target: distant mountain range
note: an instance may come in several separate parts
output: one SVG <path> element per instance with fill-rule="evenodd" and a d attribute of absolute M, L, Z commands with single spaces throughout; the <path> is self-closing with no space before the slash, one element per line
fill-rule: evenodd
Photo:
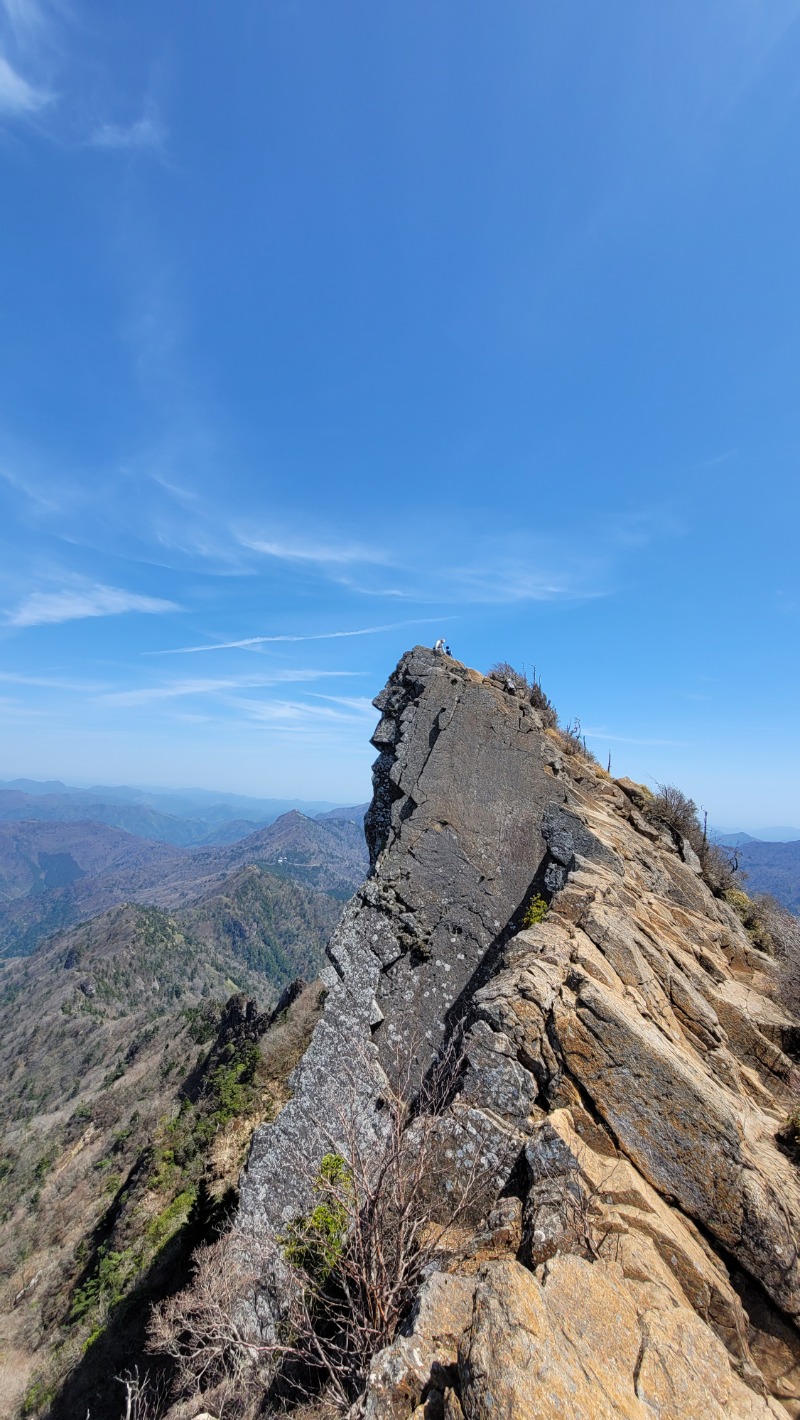
<path fill-rule="evenodd" d="M 758 830 L 758 832 L 751 833 L 740 830 L 733 831 L 723 830 L 713 831 L 713 837 L 717 842 L 734 846 L 740 843 L 751 841 L 768 842 L 784 842 L 800 840 L 800 829 L 787 826 L 774 826 Z"/>
<path fill-rule="evenodd" d="M 793 914 L 800 915 L 800 830 L 775 828 L 760 831 L 765 835 L 770 834 L 770 838 L 753 836 L 745 832 L 713 833 L 715 843 L 736 852 L 736 860 L 747 891 L 750 895 L 767 894 L 773 897 Z M 794 839 L 786 840 L 778 834 L 794 834 Z"/>
<path fill-rule="evenodd" d="M 800 915 L 800 840 L 791 842 L 768 842 L 750 840 L 738 847 L 738 861 L 745 880 L 745 887 L 749 894 L 765 893 L 774 897 L 793 914 Z"/>
<path fill-rule="evenodd" d="M 311 936 L 315 943 L 325 938 L 338 917 L 342 904 L 362 882 L 369 867 L 360 805 L 348 816 L 340 811 L 314 820 L 294 810 L 237 842 L 209 847 L 186 847 L 150 840 L 99 822 L 27 821 L 0 822 L 0 955 L 18 955 L 32 952 L 43 938 L 128 901 L 169 910 L 182 909 L 212 894 L 242 869 L 257 868 L 274 880 L 289 880 L 304 891 L 331 903 Z"/>
<path fill-rule="evenodd" d="M 0 781 L 0 822 L 18 821 L 73 822 L 92 820 L 148 839 L 178 845 L 229 843 L 241 839 L 295 808 L 310 817 L 324 813 L 353 813 L 326 802 L 255 798 L 233 794 L 219 795 L 207 790 L 145 790 L 125 786 L 80 788 L 57 781 L 13 780 Z"/>

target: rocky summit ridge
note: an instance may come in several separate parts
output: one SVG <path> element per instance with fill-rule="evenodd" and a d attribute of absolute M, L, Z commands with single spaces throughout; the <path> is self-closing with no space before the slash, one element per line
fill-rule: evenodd
<path fill-rule="evenodd" d="M 386 1127 L 384 1101 L 402 1061 L 417 1090 L 455 1037 L 463 1041 L 458 1085 L 447 1104 L 442 1146 L 456 1178 L 472 1140 L 497 1173 L 492 1206 L 424 1282 L 404 1332 L 372 1361 L 364 1404 L 369 1417 L 639 1417 L 643 1418 L 800 1416 L 800 1177 L 779 1139 L 796 1090 L 797 1024 L 773 998 L 774 961 L 755 945 L 732 905 L 709 889 L 689 842 L 646 816 L 641 789 L 608 776 L 556 731 L 513 682 L 483 675 L 418 646 L 403 657 L 378 700 L 374 797 L 366 821 L 372 873 L 347 907 L 328 949 L 326 1004 L 281 1114 L 257 1131 L 241 1182 L 239 1227 L 280 1241 L 291 1221 L 311 1207 L 316 1172 L 346 1116 L 360 1150 L 376 1148 Z M 281 1309 L 280 1276 L 271 1276 L 257 1306 L 260 1333 L 274 1332 Z"/>

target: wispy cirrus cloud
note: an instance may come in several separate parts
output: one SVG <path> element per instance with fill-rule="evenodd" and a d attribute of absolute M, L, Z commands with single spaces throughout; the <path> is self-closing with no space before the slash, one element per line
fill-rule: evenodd
<path fill-rule="evenodd" d="M 21 503 L 27 504 L 38 516 L 58 518 L 64 503 L 56 497 L 56 489 L 47 485 L 44 481 L 3 464 L 0 468 L 0 481 L 8 487 Z"/>
<path fill-rule="evenodd" d="M 14 627 L 23 628 L 46 624 L 58 624 L 69 621 L 93 617 L 116 615 L 131 612 L 157 614 L 181 609 L 175 602 L 136 593 L 98 583 L 92 584 L 81 581 L 57 590 L 31 593 L 16 609 L 6 613 L 5 624 Z"/>
<path fill-rule="evenodd" d="M 79 142 L 95 148 L 121 152 L 160 152 L 165 145 L 165 131 L 152 98 L 146 95 L 140 115 L 127 123 L 98 120 L 87 130 L 86 117 L 81 104 L 75 102 L 78 92 L 74 55 L 66 30 L 74 16 L 63 0 L 0 0 L 0 118 L 30 117 L 59 99 L 59 114 L 63 129 Z M 52 89 L 55 74 L 61 78 L 58 95 Z"/>
<path fill-rule="evenodd" d="M 346 709 L 360 715 L 366 715 L 375 720 L 375 707 L 371 698 L 362 696 L 355 697 L 326 695 L 316 692 L 312 692 L 315 699 L 321 699 L 336 705 L 342 706 Z"/>
<path fill-rule="evenodd" d="M 508 604 L 531 601 L 582 600 L 592 599 L 608 594 L 598 587 L 594 588 L 588 578 L 566 574 L 559 575 L 549 570 L 530 568 L 499 560 L 495 566 L 462 567 L 452 570 L 449 577 L 449 598 L 485 604 Z M 443 588 L 443 596 L 448 594 Z"/>
<path fill-rule="evenodd" d="M 620 509 L 566 535 L 557 528 L 497 527 L 489 517 L 478 527 L 455 511 L 443 527 L 434 519 L 411 527 L 395 526 L 390 549 L 372 540 L 361 524 L 308 527 L 260 506 L 248 524 L 237 507 L 235 490 L 225 502 L 208 469 L 219 464 L 223 446 L 200 420 L 190 432 L 177 430 L 114 469 L 101 469 L 91 481 L 55 468 L 44 474 L 29 450 L 12 451 L 0 467 L 0 479 L 19 495 L 26 517 L 51 526 L 55 536 L 107 553 L 110 548 L 154 565 L 218 576 L 264 577 L 289 589 L 293 580 L 310 583 L 384 604 L 389 615 L 406 610 L 589 601 L 610 595 L 632 576 L 632 556 L 658 541 L 679 536 L 683 530 L 670 506 Z M 177 337 L 168 333 L 174 324 L 169 300 L 156 292 L 154 320 L 147 295 L 137 305 L 139 316 L 133 339 L 137 355 L 162 393 L 175 369 Z M 245 641 L 175 648 L 184 653 L 264 643 L 256 636 Z M 135 498 L 138 517 L 132 522 L 125 512 Z M 193 481 L 187 469 L 203 470 Z"/>
<path fill-rule="evenodd" d="M 585 727 L 581 732 L 587 739 L 649 747 L 660 747 L 685 748 L 687 741 L 657 738 L 643 738 L 612 734 L 600 729 Z"/>
<path fill-rule="evenodd" d="M 469 547 L 472 556 L 463 562 L 446 558 L 439 538 L 434 543 L 425 529 L 397 542 L 403 550 L 402 556 L 371 543 L 357 542 L 344 537 L 325 540 L 309 537 L 256 535 L 238 528 L 231 529 L 240 546 L 263 556 L 308 568 L 318 575 L 358 595 L 444 605 L 465 602 L 488 605 L 533 601 L 576 600 L 605 595 L 609 572 L 604 559 L 587 551 L 584 556 L 555 536 L 534 535 L 526 539 L 524 552 L 520 552 L 518 536 L 476 532 L 475 528 L 451 524 L 450 547 Z M 389 569 L 393 583 L 370 575 L 371 569 Z M 651 536 L 649 527 L 644 530 L 637 525 L 639 540 Z M 622 536 L 618 527 L 615 546 Z M 627 529 L 625 518 L 618 520 Z"/>
<path fill-rule="evenodd" d="M 48 67 L 42 60 L 47 46 L 47 20 L 41 5 L 34 0 L 0 0 L 0 115 L 10 118 L 30 116 L 42 109 L 55 97 L 41 80 L 25 77 L 25 73 L 40 72 Z"/>
<path fill-rule="evenodd" d="M 0 115 L 12 116 L 33 114 L 51 102 L 53 96 L 45 90 L 37 87 L 24 78 L 10 63 L 4 55 L 0 54 Z"/>
<path fill-rule="evenodd" d="M 103 703 L 121 706 L 136 706 L 198 695 L 212 695 L 246 689 L 259 689 L 288 684 L 299 684 L 331 678 L 353 677 L 364 673 L 341 670 L 310 670 L 299 669 L 279 671 L 263 676 L 243 676 L 228 678 L 198 678 L 178 680 L 159 686 L 151 686 L 110 692 L 102 696 Z"/>
<path fill-rule="evenodd" d="M 80 693 L 98 693 L 108 688 L 106 683 L 56 677 L 33 676 L 26 673 L 10 672 L 0 672 L 0 683 Z"/>
<path fill-rule="evenodd" d="M 261 701 L 239 696 L 231 696 L 227 703 L 232 707 L 244 712 L 249 719 L 260 723 L 299 726 L 315 723 L 351 723 L 362 718 L 366 712 L 362 705 L 368 705 L 372 720 L 376 720 L 376 713 L 370 702 L 358 700 L 355 705 L 343 699 L 338 705 L 316 705 L 305 701 L 275 700 Z"/>
<path fill-rule="evenodd" d="M 454 617 L 427 617 L 411 619 L 393 623 L 349 630 L 300 634 L 279 634 L 250 637 L 232 641 L 167 649 L 143 653 L 149 655 L 191 654 L 212 651 L 235 649 L 244 649 L 263 644 L 276 643 L 291 643 L 328 640 L 364 636 L 388 632 L 415 625 L 439 624 Z"/>
<path fill-rule="evenodd" d="M 291 562 L 304 562 L 328 566 L 335 566 L 362 563 L 380 565 L 390 565 L 390 557 L 381 549 L 371 545 L 343 542 L 322 542 L 309 539 L 261 537 L 239 531 L 235 533 L 242 546 L 268 557 Z"/>
<path fill-rule="evenodd" d="M 34 42 L 41 36 L 46 24 L 46 19 L 43 6 L 38 0 L 0 0 L 0 10 L 17 40 L 21 42 Z"/>
<path fill-rule="evenodd" d="M 118 151 L 129 151 L 162 150 L 165 139 L 165 131 L 152 102 L 148 101 L 140 118 L 128 124 L 121 124 L 106 122 L 99 124 L 89 138 L 90 145 L 97 148 Z"/>

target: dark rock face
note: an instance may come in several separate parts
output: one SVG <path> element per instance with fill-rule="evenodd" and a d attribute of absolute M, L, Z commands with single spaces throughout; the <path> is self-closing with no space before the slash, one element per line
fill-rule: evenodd
<path fill-rule="evenodd" d="M 349 904 L 329 947 L 328 998 L 312 1042 L 294 1077 L 294 1097 L 275 1123 L 258 1131 L 241 1187 L 241 1220 L 279 1229 L 305 1205 L 316 1160 L 332 1147 L 341 1120 L 356 1113 L 365 1144 L 381 1127 L 380 1092 L 398 1057 L 412 1061 L 420 1079 L 476 989 L 488 975 L 511 923 L 517 923 L 546 855 L 541 825 L 555 785 L 546 771 L 541 719 L 532 705 L 448 658 L 419 647 L 404 656 L 375 704 L 383 714 L 372 741 L 380 753 L 374 767 L 374 798 L 365 822 L 373 874 Z"/>
<path fill-rule="evenodd" d="M 617 856 L 589 831 L 580 818 L 555 803 L 549 803 L 541 825 L 542 835 L 547 845 L 548 853 L 542 876 L 544 888 L 551 895 L 560 890 L 565 884 L 578 857 L 607 866 L 618 875 L 622 876 L 622 866 Z"/>
<path fill-rule="evenodd" d="M 448 660 L 419 647 L 402 661 L 376 704 L 383 714 L 372 741 L 381 752 L 375 767 L 375 799 L 366 822 L 375 873 L 366 893 L 383 918 L 374 948 L 382 965 L 375 996 L 384 1021 L 374 1035 L 386 1064 L 391 1042 L 402 1036 L 406 1047 L 418 1038 L 428 1059 L 439 1043 L 449 1018 L 492 945 L 525 901 L 545 850 L 540 825 L 553 786 L 542 765 L 539 716 L 528 704 Z"/>

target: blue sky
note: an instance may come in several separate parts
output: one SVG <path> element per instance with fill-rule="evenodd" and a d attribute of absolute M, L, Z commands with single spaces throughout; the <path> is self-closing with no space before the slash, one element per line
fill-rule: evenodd
<path fill-rule="evenodd" d="M 405 647 L 445 634 L 459 658 L 484 670 L 497 658 L 537 670 L 565 720 L 579 716 L 591 747 L 619 773 L 681 784 L 725 826 L 800 821 L 798 494 L 800 443 L 800 0 L 558 0 L 405 0 L 230 0 L 118 5 L 80 0 L 0 0 L 0 775 L 173 785 L 354 801 L 368 796 L 372 699 Z"/>

